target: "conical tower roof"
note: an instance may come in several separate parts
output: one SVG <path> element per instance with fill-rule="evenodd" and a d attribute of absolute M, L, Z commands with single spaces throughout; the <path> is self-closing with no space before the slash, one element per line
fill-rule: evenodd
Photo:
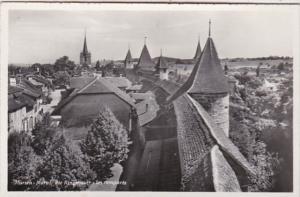
<path fill-rule="evenodd" d="M 154 69 L 155 65 L 152 60 L 146 45 L 145 43 L 141 53 L 137 67 L 143 69 L 148 69 L 146 70 L 153 69 Z"/>
<path fill-rule="evenodd" d="M 129 48 L 125 58 L 125 61 L 131 61 L 132 59 L 132 57 L 130 49 Z"/>
<path fill-rule="evenodd" d="M 159 58 L 157 63 L 156 66 L 157 69 L 168 68 L 167 63 L 167 62 L 163 56 L 161 55 Z"/>
<path fill-rule="evenodd" d="M 200 58 L 201 54 L 201 49 L 200 42 L 200 38 L 197 45 L 197 47 L 196 52 L 194 56 L 195 61 L 196 60 Z"/>
<path fill-rule="evenodd" d="M 214 43 L 211 37 L 210 36 L 207 40 L 205 47 L 203 51 L 200 59 L 196 65 L 195 72 L 192 77 L 193 77 L 193 82 L 188 92 L 189 93 L 225 93 L 229 91 L 227 79 L 224 74 Z"/>
<path fill-rule="evenodd" d="M 199 93 L 208 94 L 227 93 L 229 90 L 227 78 L 225 76 L 219 60 L 215 46 L 213 41 L 211 37 L 209 37 L 206 43 L 202 53 L 199 59 L 194 67 L 192 72 L 189 78 L 177 92 L 168 99 L 169 103 L 185 93 Z"/>

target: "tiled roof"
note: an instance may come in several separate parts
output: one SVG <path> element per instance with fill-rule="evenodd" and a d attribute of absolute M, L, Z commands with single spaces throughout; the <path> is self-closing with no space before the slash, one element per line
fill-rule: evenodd
<path fill-rule="evenodd" d="M 219 145 L 223 151 L 224 151 L 229 155 L 250 174 L 255 174 L 250 164 L 240 152 L 238 149 L 225 134 L 223 130 L 222 130 L 216 125 L 208 114 L 201 105 L 191 98 L 188 94 L 184 94 L 175 100 L 173 102 L 177 120 L 177 131 L 180 154 L 183 180 L 187 180 L 197 169 L 199 164 L 205 155 L 212 150 L 210 149 L 215 145 Z"/>
<path fill-rule="evenodd" d="M 208 93 L 206 94 L 215 93 L 224 93 L 229 91 L 228 82 L 225 76 L 220 63 L 212 38 L 208 37 L 206 44 L 200 58 L 196 63 L 190 76 L 188 79 L 181 87 L 178 91 L 168 98 L 169 103 L 174 100 L 186 92 L 191 93 Z"/>
<path fill-rule="evenodd" d="M 221 93 L 228 92 L 229 88 L 228 87 L 228 83 L 221 66 L 213 40 L 209 37 L 207 41 L 203 51 L 200 59 L 198 62 L 195 67 L 196 71 L 195 73 L 192 85 L 188 91 L 188 93 Z"/>
<path fill-rule="evenodd" d="M 114 93 L 129 104 L 134 107 L 135 106 L 134 101 L 135 103 L 134 99 L 133 99 L 127 94 L 114 85 L 112 84 L 107 80 L 103 78 L 99 78 L 98 80 L 102 82 L 102 84 L 106 86 L 112 93 Z"/>
<path fill-rule="evenodd" d="M 74 88 L 79 90 L 80 89 L 82 88 L 87 84 L 95 79 L 94 77 L 74 77 L 70 78 L 70 88 Z"/>
<path fill-rule="evenodd" d="M 177 123 L 177 133 L 179 148 L 180 155 L 183 180 L 191 176 L 195 171 L 203 158 L 210 150 L 215 143 L 209 132 L 210 132 L 207 127 L 204 123 L 199 113 L 197 113 L 197 110 L 187 96 L 183 95 L 177 99 L 173 102 L 176 115 Z"/>
<path fill-rule="evenodd" d="M 122 87 L 126 88 L 131 87 L 132 84 L 131 81 L 130 81 L 125 77 L 105 77 L 105 79 L 109 81 L 109 82 L 114 84 L 117 87 L 122 88 Z"/>
<path fill-rule="evenodd" d="M 97 93 L 113 93 L 112 90 L 105 85 L 104 85 L 102 80 L 98 80 L 97 78 L 94 78 L 94 80 L 84 86 L 82 89 L 78 90 L 77 94 L 78 93 L 84 94 Z"/>
<path fill-rule="evenodd" d="M 15 99 L 22 101 L 21 102 L 26 104 L 27 108 L 32 109 L 34 106 L 36 102 L 29 96 L 26 95 L 26 94 L 22 94 L 18 96 L 19 97 Z"/>
<path fill-rule="evenodd" d="M 37 81 L 46 85 L 49 86 L 51 85 L 51 82 L 48 80 L 40 76 L 36 75 L 34 75 L 33 78 Z"/>
<path fill-rule="evenodd" d="M 137 63 L 137 68 L 148 70 L 154 70 L 155 66 L 154 62 L 152 60 L 146 45 L 144 45 L 144 46 L 141 53 L 138 64 Z"/>
<path fill-rule="evenodd" d="M 12 96 L 8 96 L 8 112 L 10 113 L 18 110 L 26 106 L 26 104 L 17 99 L 13 98 Z"/>
<path fill-rule="evenodd" d="M 250 164 L 235 145 L 233 143 L 226 135 L 224 131 L 216 125 L 216 123 L 212 120 L 210 116 L 201 105 L 188 95 L 187 96 L 191 101 L 199 114 L 205 123 L 205 124 L 208 128 L 210 132 L 210 134 L 220 147 L 220 148 L 228 154 L 234 160 L 246 170 L 249 174 L 254 175 L 255 171 L 254 170 Z"/>
<path fill-rule="evenodd" d="M 8 94 L 13 94 L 18 92 L 22 92 L 23 90 L 24 89 L 14 86 L 10 86 L 9 84 L 8 89 Z"/>
<path fill-rule="evenodd" d="M 18 87 L 23 89 L 23 93 L 35 98 L 37 98 L 41 97 L 42 93 L 42 91 L 35 86 L 31 82 L 26 79 L 22 79 L 22 81 L 21 79 L 18 85 Z"/>
<path fill-rule="evenodd" d="M 61 101 L 53 112 L 54 115 L 59 114 L 62 107 L 69 102 L 79 94 L 105 94 L 110 93 L 114 94 L 120 98 L 133 107 L 135 107 L 134 99 L 132 98 L 127 94 L 111 83 L 106 79 L 99 77 L 101 78 L 93 78 L 93 80 L 90 80 L 90 78 L 85 80 L 87 83 L 84 84 L 84 86 L 80 85 L 81 89 L 74 89 L 72 93 L 65 99 Z M 79 81 L 84 81 L 83 79 L 79 79 Z"/>

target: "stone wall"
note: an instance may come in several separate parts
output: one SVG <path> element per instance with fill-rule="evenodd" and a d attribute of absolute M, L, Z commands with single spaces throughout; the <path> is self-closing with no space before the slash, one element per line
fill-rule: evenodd
<path fill-rule="evenodd" d="M 229 95 L 227 94 L 212 94 L 208 95 L 202 94 L 191 94 L 191 97 L 195 99 L 198 103 L 200 103 L 203 107 L 209 114 L 216 124 L 224 131 L 227 136 L 229 136 Z"/>

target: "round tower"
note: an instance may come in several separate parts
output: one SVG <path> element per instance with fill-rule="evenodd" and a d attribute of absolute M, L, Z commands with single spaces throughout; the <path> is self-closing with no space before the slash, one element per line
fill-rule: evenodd
<path fill-rule="evenodd" d="M 127 69 L 133 69 L 133 62 L 131 54 L 130 48 L 128 48 L 128 51 L 125 58 L 124 63 L 124 67 Z"/>
<path fill-rule="evenodd" d="M 210 35 L 210 21 L 209 24 L 209 36 L 206 42 L 205 46 L 188 79 L 174 94 L 167 99 L 169 103 L 173 101 L 177 98 L 186 93 L 199 103 L 206 110 L 213 120 L 224 132 L 228 137 L 229 133 L 229 87 L 228 80 L 225 76 L 224 72 L 221 66 L 214 43 Z"/>
<path fill-rule="evenodd" d="M 202 93 L 189 93 L 190 96 L 203 106 L 203 107 L 208 113 L 216 124 L 224 131 L 227 136 L 229 136 L 229 96 L 228 92 L 223 92 L 225 93 L 212 93 L 208 94 Z"/>
<path fill-rule="evenodd" d="M 168 67 L 167 63 L 165 59 L 162 55 L 162 51 L 161 49 L 161 54 L 158 60 L 156 67 L 156 71 L 159 75 L 160 80 L 168 80 Z"/>
<path fill-rule="evenodd" d="M 223 130 L 228 137 L 229 133 L 229 86 L 228 81 L 224 74 L 213 40 L 210 36 L 211 32 L 210 26 L 211 22 L 209 22 L 209 36 L 203 51 L 201 55 L 200 61 L 196 64 L 194 74 L 193 72 L 194 77 L 193 82 L 188 91 L 187 91 L 190 96 L 203 106 L 218 126 L 223 129 Z"/>

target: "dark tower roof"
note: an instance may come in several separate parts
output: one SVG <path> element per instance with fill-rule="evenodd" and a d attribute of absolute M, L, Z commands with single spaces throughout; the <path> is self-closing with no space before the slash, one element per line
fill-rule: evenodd
<path fill-rule="evenodd" d="M 83 54 L 87 54 L 88 52 L 86 39 L 86 35 L 85 33 L 84 41 L 83 50 Z"/>
<path fill-rule="evenodd" d="M 196 60 L 200 58 L 201 54 L 201 49 L 200 42 L 200 38 L 197 45 L 197 47 L 196 52 L 194 56 L 195 61 Z"/>
<path fill-rule="evenodd" d="M 156 65 L 156 68 L 157 70 L 162 69 L 167 69 L 168 67 L 167 61 L 165 59 L 162 55 L 162 50 L 161 48 L 161 53 Z"/>
<path fill-rule="evenodd" d="M 129 48 L 125 58 L 125 61 L 131 61 L 132 59 L 132 57 L 130 49 Z"/>
<path fill-rule="evenodd" d="M 205 47 L 203 51 L 200 59 L 196 65 L 194 70 L 192 71 L 195 72 L 191 75 L 193 83 L 192 83 L 190 89 L 189 87 L 188 93 L 224 93 L 228 92 L 228 84 L 227 79 L 225 76 L 219 60 L 217 52 L 213 41 L 211 37 L 210 36 L 207 40 Z"/>
<path fill-rule="evenodd" d="M 225 76 L 219 60 L 215 46 L 213 41 L 209 33 L 209 38 L 208 38 L 202 53 L 199 60 L 198 59 L 195 65 L 191 74 L 187 81 L 183 84 L 181 88 L 172 95 L 168 100 L 170 102 L 174 100 L 180 96 L 185 93 L 200 93 L 207 94 L 226 93 L 229 91 L 228 82 Z"/>
<path fill-rule="evenodd" d="M 137 67 L 143 69 L 152 69 L 156 66 L 155 65 L 152 60 L 146 45 L 145 43 L 141 53 Z"/>

